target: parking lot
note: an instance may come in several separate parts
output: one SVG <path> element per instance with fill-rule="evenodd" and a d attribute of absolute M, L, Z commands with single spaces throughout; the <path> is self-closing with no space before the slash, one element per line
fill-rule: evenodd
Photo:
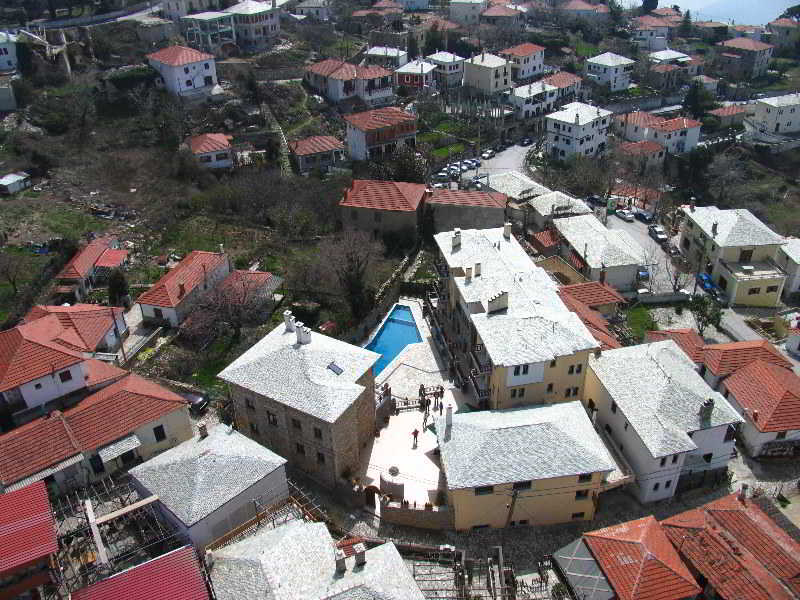
<path fill-rule="evenodd" d="M 468 181 L 477 176 L 481 176 L 489 174 L 497 174 L 513 170 L 524 172 L 524 168 L 525 157 L 532 146 L 521 146 L 516 144 L 494 154 L 496 155 L 489 159 L 485 159 L 481 158 L 481 165 L 476 168 L 471 169 L 461 174 L 462 180 Z M 446 183 L 437 179 L 436 181 L 440 183 Z M 489 148 L 483 148 L 482 152 Z M 446 164 L 443 169 L 447 168 Z"/>

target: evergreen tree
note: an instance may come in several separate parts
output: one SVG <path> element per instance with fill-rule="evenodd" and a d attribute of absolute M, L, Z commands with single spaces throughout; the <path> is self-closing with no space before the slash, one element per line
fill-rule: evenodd
<path fill-rule="evenodd" d="M 128 295 L 128 283 L 125 276 L 120 269 L 114 269 L 109 276 L 108 286 L 109 302 L 112 306 L 116 306 L 120 304 L 123 298 Z"/>
<path fill-rule="evenodd" d="M 680 35 L 686 37 L 690 36 L 692 31 L 692 24 L 690 12 L 688 9 L 683 16 L 683 18 L 679 30 Z"/>
<path fill-rule="evenodd" d="M 658 7 L 658 0 L 642 0 L 642 12 L 645 14 L 650 13 Z"/>

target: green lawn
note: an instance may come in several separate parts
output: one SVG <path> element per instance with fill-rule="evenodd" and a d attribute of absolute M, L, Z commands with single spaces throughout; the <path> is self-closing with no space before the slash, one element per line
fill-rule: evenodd
<path fill-rule="evenodd" d="M 575 51 L 576 55 L 583 57 L 590 57 L 594 56 L 598 54 L 598 50 L 597 46 L 582 41 L 578 41 L 575 45 Z"/>
<path fill-rule="evenodd" d="M 164 234 L 161 245 L 166 249 L 172 249 L 181 254 L 185 254 L 193 250 L 218 251 L 219 243 L 225 244 L 228 240 L 228 228 L 216 220 L 203 216 L 198 216 L 179 223 Z"/>
<path fill-rule="evenodd" d="M 433 151 L 432 154 L 438 158 L 448 158 L 448 155 L 453 156 L 463 152 L 466 146 L 462 143 L 457 143 L 451 145 L 440 148 Z"/>
<path fill-rule="evenodd" d="M 640 305 L 627 311 L 626 316 L 627 323 L 634 337 L 639 340 L 643 340 L 646 332 L 658 329 L 658 325 L 653 319 L 649 311 L 646 307 Z"/>
<path fill-rule="evenodd" d="M 4 321 L 15 307 L 18 299 L 18 295 L 24 290 L 26 285 L 39 273 L 42 268 L 49 260 L 49 256 L 43 255 L 35 255 L 26 250 L 8 247 L 0 250 L 0 252 L 24 256 L 29 262 L 29 267 L 23 275 L 17 282 L 19 293 L 15 294 L 11 285 L 6 279 L 0 279 L 0 322 Z"/>
<path fill-rule="evenodd" d="M 77 238 L 89 231 L 102 232 L 108 229 L 110 222 L 85 213 L 71 207 L 55 205 L 45 210 L 41 216 L 41 224 L 57 236 L 62 237 Z"/>

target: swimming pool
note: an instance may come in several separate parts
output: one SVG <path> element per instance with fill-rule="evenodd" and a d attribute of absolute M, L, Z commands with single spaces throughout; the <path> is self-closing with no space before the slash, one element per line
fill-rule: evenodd
<path fill-rule="evenodd" d="M 374 375 L 378 375 L 408 344 L 416 343 L 421 341 L 421 337 L 411 310 L 408 306 L 396 305 L 379 331 L 366 348 L 382 355 L 374 367 Z"/>

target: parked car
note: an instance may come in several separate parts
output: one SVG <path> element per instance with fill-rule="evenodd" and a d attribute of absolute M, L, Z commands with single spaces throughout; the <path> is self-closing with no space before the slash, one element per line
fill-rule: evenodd
<path fill-rule="evenodd" d="M 635 217 L 633 212 L 629 210 L 625 209 L 616 209 L 615 213 L 617 217 L 627 222 L 633 222 Z"/>
<path fill-rule="evenodd" d="M 476 168 L 481 166 L 482 164 L 481 158 L 475 157 L 471 159 L 470 159 Z"/>
<path fill-rule="evenodd" d="M 532 139 L 528 137 L 525 137 L 521 139 L 519 144 L 524 147 L 532 144 Z"/>
<path fill-rule="evenodd" d="M 710 275 L 706 273 L 697 273 L 696 277 L 697 283 L 701 286 L 703 290 L 710 293 L 715 287 Z"/>
<path fill-rule="evenodd" d="M 637 274 L 637 276 L 638 280 L 643 281 L 647 281 L 650 279 L 650 275 L 649 271 L 647 267 L 639 267 Z"/>
<path fill-rule="evenodd" d="M 604 206 L 605 204 L 604 200 L 600 197 L 596 195 L 592 194 L 592 195 L 587 196 L 586 200 L 590 205 L 595 206 Z"/>
<path fill-rule="evenodd" d="M 190 414 L 201 415 L 206 409 L 209 403 L 208 397 L 201 394 L 186 392 L 181 394 L 189 403 Z"/>
<path fill-rule="evenodd" d="M 506 149 L 506 147 L 503 142 L 498 142 L 494 147 L 495 152 L 501 152 Z"/>
<path fill-rule="evenodd" d="M 667 242 L 669 238 L 663 226 L 655 224 L 648 226 L 648 232 L 651 238 L 652 238 L 658 242 L 661 243 Z"/>
<path fill-rule="evenodd" d="M 637 210 L 634 216 L 639 220 L 645 223 L 652 223 L 654 220 L 654 213 L 642 210 Z"/>
<path fill-rule="evenodd" d="M 672 244 L 667 244 L 665 247 L 665 251 L 669 256 L 673 257 L 677 257 L 681 255 L 681 253 L 679 249 L 676 245 Z"/>
<path fill-rule="evenodd" d="M 490 149 L 488 149 L 482 153 L 481 158 L 485 160 L 493 158 L 495 154 L 494 150 Z"/>

